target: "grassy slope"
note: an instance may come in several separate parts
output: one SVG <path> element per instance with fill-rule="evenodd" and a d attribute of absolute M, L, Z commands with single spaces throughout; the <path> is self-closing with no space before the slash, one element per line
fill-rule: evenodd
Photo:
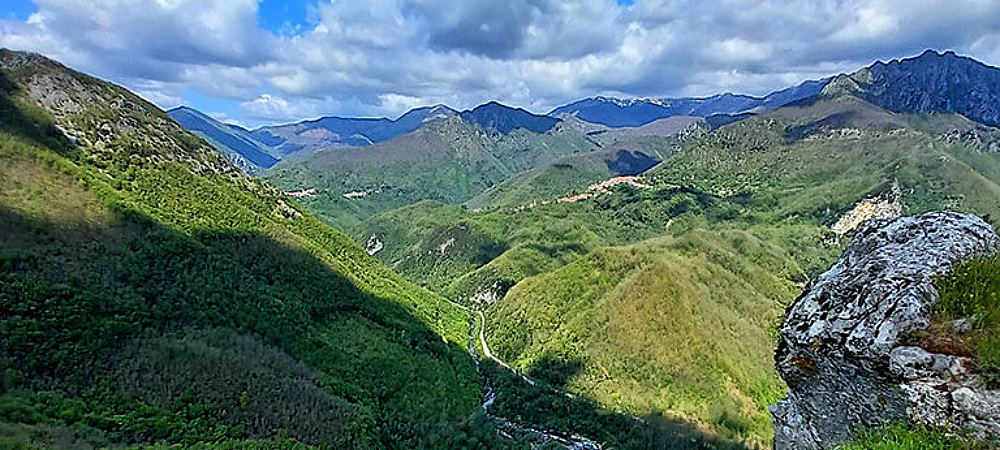
<path fill-rule="evenodd" d="M 786 107 L 770 115 L 725 127 L 661 167 L 660 177 L 671 182 L 691 183 L 718 195 L 746 194 L 773 197 L 779 205 L 767 219 L 779 219 L 794 214 L 819 214 L 829 207 L 831 213 L 843 212 L 861 196 L 886 188 L 888 184 L 897 179 L 903 190 L 904 213 L 913 213 L 948 207 L 996 214 L 1000 207 L 994 200 L 1000 194 L 997 155 L 971 152 L 961 145 L 949 145 L 931 135 L 913 130 L 909 117 L 890 114 L 851 98 L 838 98 L 803 107 Z M 850 119 L 839 126 L 866 130 L 862 136 L 824 137 L 820 134 L 804 138 L 795 135 L 802 129 L 815 126 L 826 117 L 839 117 L 845 115 Z M 902 128 L 894 132 L 883 127 Z"/>
<path fill-rule="evenodd" d="M 725 436 L 763 446 L 772 426 L 766 408 L 783 394 L 783 385 L 768 364 L 773 348 L 772 333 L 778 322 L 784 304 L 798 290 L 786 277 L 800 271 L 779 248 L 741 231 L 713 232 L 695 231 L 678 238 L 662 238 L 630 246 L 598 251 L 547 274 L 529 278 L 514 287 L 503 300 L 489 310 L 491 325 L 488 337 L 492 349 L 514 367 L 593 399 L 611 409 L 640 415 L 662 410 L 706 425 Z"/>
<path fill-rule="evenodd" d="M 530 204 L 534 201 L 553 200 L 558 197 L 577 192 L 592 184 L 616 176 L 608 167 L 605 159 L 613 157 L 615 151 L 601 151 L 586 154 L 565 157 L 530 170 L 519 173 L 469 200 L 466 204 L 468 208 L 513 207 Z"/>
<path fill-rule="evenodd" d="M 955 264 L 948 273 L 935 280 L 941 297 L 933 310 L 931 327 L 913 337 L 918 344 L 935 352 L 973 357 L 983 382 L 993 387 L 1000 385 L 1000 255 L 985 255 Z M 964 333 L 955 333 L 952 323 L 959 319 L 969 320 L 971 331 Z"/>
<path fill-rule="evenodd" d="M 0 370 L 4 377 L 0 419 L 39 427 L 92 429 L 113 441 L 193 442 L 276 437 L 275 431 L 300 441 L 324 446 L 373 447 L 441 447 L 462 443 L 480 395 L 478 378 L 464 350 L 467 314 L 435 295 L 411 285 L 369 257 L 348 238 L 284 201 L 278 192 L 237 172 L 201 141 L 184 132 L 157 109 L 128 92 L 37 58 L 1 73 L 0 170 L 0 309 L 6 320 L 0 330 Z M 44 110 L 28 96 L 26 86 L 40 76 L 54 81 L 80 111 L 58 102 Z M 93 145 L 81 148 L 70 146 L 53 127 L 57 123 Z M 20 56 L 4 52 L 7 63 Z"/>
<path fill-rule="evenodd" d="M 426 286 L 461 300 L 501 279 L 522 282 L 490 310 L 494 351 L 526 372 L 551 373 L 555 383 L 568 385 L 570 391 L 595 397 L 603 407 L 638 414 L 659 411 L 695 419 L 708 429 L 756 444 L 768 442 L 771 431 L 765 408 L 780 392 L 780 383 L 772 370 L 770 328 L 797 290 L 792 287 L 825 269 L 847 243 L 830 232 L 829 227 L 863 197 L 889 193 L 898 181 L 905 215 L 940 209 L 966 210 L 995 217 L 1000 213 L 1000 155 L 984 153 L 938 138 L 938 133 L 965 125 L 953 116 L 898 116 L 848 97 L 788 108 L 723 128 L 692 144 L 650 172 L 655 190 L 624 189 L 614 195 L 570 205 L 546 205 L 525 211 L 493 210 L 478 214 L 431 202 L 385 213 L 368 222 L 367 233 L 385 237 L 386 247 L 379 257 Z M 733 243 L 734 235 L 751 248 L 780 249 L 772 264 L 758 264 L 752 253 Z M 436 249 L 452 237 L 457 241 L 443 254 Z M 603 251 L 601 246 L 630 244 L 634 245 Z M 665 234 L 673 238 L 638 241 Z M 678 242 L 694 242 L 686 252 Z M 855 127 L 859 133 L 835 131 Z M 726 255 L 716 261 L 704 255 Z M 486 246 L 504 251 L 483 252 Z"/>
<path fill-rule="evenodd" d="M 619 160 L 625 156 L 620 152 L 636 152 L 658 160 L 669 158 L 687 141 L 700 135 L 703 131 L 685 119 L 679 121 L 686 126 L 663 126 L 615 129 L 588 136 L 604 150 L 565 157 L 515 175 L 466 202 L 468 208 L 515 207 L 577 193 L 584 191 L 589 185 L 621 174 L 612 169 L 612 161 Z M 565 125 L 566 132 L 572 129 L 582 134 L 588 130 L 581 125 L 571 122 Z"/>
<path fill-rule="evenodd" d="M 994 445 L 978 442 L 948 433 L 944 431 L 922 427 L 910 427 L 902 425 L 894 425 L 868 431 L 854 441 L 837 447 L 841 450 L 981 450 L 994 449 Z"/>
<path fill-rule="evenodd" d="M 431 202 L 423 202 L 379 215 L 365 223 L 364 231 L 357 236 L 365 241 L 373 235 L 384 242 L 385 247 L 377 256 L 396 270 L 416 281 L 457 301 L 466 301 L 469 297 L 498 282 L 510 282 L 557 268 L 578 257 L 603 246 L 626 244 L 668 233 L 680 233 L 698 224 L 718 221 L 715 217 L 732 207 L 727 201 L 707 197 L 698 192 L 680 188 L 645 190 L 621 187 L 612 195 L 603 195 L 593 200 L 569 204 L 550 204 L 515 212 L 503 207 L 478 213 L 455 206 Z M 451 242 L 442 253 L 442 245 Z"/>
<path fill-rule="evenodd" d="M 317 195 L 305 201 L 307 206 L 332 223 L 349 227 L 377 213 L 426 200 L 434 200 L 450 203 L 461 203 L 518 173 L 564 156 L 599 150 L 597 144 L 588 140 L 583 134 L 557 128 L 547 134 L 536 134 L 521 130 L 500 136 L 490 135 L 458 118 L 429 125 L 409 134 L 370 147 L 337 149 L 319 153 L 304 161 L 282 163 L 265 173 L 265 177 L 283 189 L 290 191 L 311 188 L 317 188 Z M 344 199 L 341 194 L 353 191 L 367 191 L 370 195 L 357 199 Z"/>

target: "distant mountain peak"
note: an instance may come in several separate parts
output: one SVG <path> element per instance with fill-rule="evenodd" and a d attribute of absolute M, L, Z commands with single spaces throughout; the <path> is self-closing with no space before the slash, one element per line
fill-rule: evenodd
<path fill-rule="evenodd" d="M 437 104 L 430 107 L 429 107 L 431 112 L 442 112 L 457 113 L 458 111 L 444 104 Z"/>
<path fill-rule="evenodd" d="M 538 115 L 521 108 L 517 108 L 505 105 L 496 101 L 491 101 L 470 110 L 464 111 L 459 115 L 467 122 L 476 124 L 485 130 L 502 134 L 507 134 L 517 129 L 524 129 L 536 133 L 546 133 L 559 123 L 559 119 L 544 115 Z"/>
<path fill-rule="evenodd" d="M 932 49 L 927 49 L 915 58 L 909 58 L 912 59 L 917 59 L 935 57 L 960 57 L 952 50 L 947 50 L 942 52 Z"/>
<path fill-rule="evenodd" d="M 638 104 L 649 104 L 659 106 L 668 106 L 669 102 L 665 99 L 650 97 L 631 97 L 627 98 L 621 97 L 599 95 L 599 96 L 590 97 L 575 103 L 586 102 L 596 102 L 612 104 L 621 107 L 627 107 Z"/>
<path fill-rule="evenodd" d="M 180 105 L 165 111 L 172 116 L 177 114 L 184 113 L 196 116 L 205 119 L 213 121 L 218 121 L 218 120 L 203 112 L 193 107 L 185 105 Z M 227 123 L 222 125 L 228 125 Z"/>
<path fill-rule="evenodd" d="M 661 119 L 678 116 L 692 116 L 705 118 L 718 115 L 737 116 L 769 110 L 809 97 L 818 95 L 831 79 L 810 80 L 789 88 L 774 92 L 763 97 L 727 92 L 706 97 L 662 98 L 620 98 L 608 96 L 597 96 L 581 100 L 556 108 L 549 113 L 553 116 L 573 115 L 581 120 L 614 128 L 629 127 L 639 127 Z"/>
<path fill-rule="evenodd" d="M 412 114 L 425 112 L 436 113 L 457 113 L 458 111 L 444 104 L 434 104 L 436 105 L 423 106 L 417 107 L 409 110 L 402 115 L 396 119 L 397 121 L 406 116 Z"/>
<path fill-rule="evenodd" d="M 932 49 L 927 49 L 917 56 L 898 58 L 887 61 L 879 61 L 869 66 L 869 69 L 877 66 L 900 65 L 925 64 L 956 64 L 969 63 L 982 66 L 986 66 L 979 61 L 967 56 L 957 54 L 955 51 L 951 50 L 940 51 Z"/>
<path fill-rule="evenodd" d="M 841 75 L 823 91 L 825 95 L 854 95 L 893 112 L 912 113 L 956 113 L 983 124 L 994 126 L 1000 125 L 1000 69 L 985 64 L 970 57 L 959 55 L 952 51 L 927 50 L 917 56 L 876 63 L 849 75 Z"/>

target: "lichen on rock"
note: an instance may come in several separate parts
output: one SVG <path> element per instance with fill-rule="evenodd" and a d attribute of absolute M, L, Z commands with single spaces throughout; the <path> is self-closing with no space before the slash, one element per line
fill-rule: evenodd
<path fill-rule="evenodd" d="M 851 246 L 834 266 L 811 282 L 802 295 L 787 310 L 776 355 L 776 368 L 789 387 L 788 397 L 771 407 L 775 425 L 775 449 L 829 449 L 851 438 L 856 430 L 899 421 L 915 421 L 937 426 L 968 429 L 980 437 L 1000 437 L 1000 392 L 989 391 L 978 382 L 969 359 L 932 353 L 905 343 L 905 335 L 928 327 L 938 294 L 932 278 L 946 272 L 954 262 L 982 253 L 991 253 L 1000 250 L 1000 239 L 986 222 L 976 216 L 954 213 L 930 213 L 915 217 L 871 220 L 860 227 Z"/>

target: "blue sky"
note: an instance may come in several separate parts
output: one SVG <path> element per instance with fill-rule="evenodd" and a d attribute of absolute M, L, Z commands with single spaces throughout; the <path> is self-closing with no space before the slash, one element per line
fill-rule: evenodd
<path fill-rule="evenodd" d="M 296 29 L 300 30 L 305 26 L 310 2 L 309 0 L 264 0 L 259 5 L 258 22 L 261 27 L 274 33 L 281 33 Z"/>
<path fill-rule="evenodd" d="M 495 100 L 540 112 L 586 96 L 607 95 L 626 97 L 710 95 L 727 91 L 759 95 L 804 81 L 855 70 L 872 62 L 914 55 L 928 48 L 957 51 L 996 66 L 1000 61 L 1000 1 L 981 0 L 791 0 L 265 0 L 1 0 L 0 5 L 0 46 L 42 53 L 75 68 L 126 86 L 165 109 L 185 103 L 224 120 L 251 126 L 332 115 L 396 116 L 415 106 L 443 103 L 460 109 Z"/>
<path fill-rule="evenodd" d="M 0 9 L 3 13 L 1 17 L 5 19 L 24 20 L 33 12 L 37 10 L 37 8 L 34 3 L 28 0 L 5 0 L 5 5 L 0 5 Z"/>

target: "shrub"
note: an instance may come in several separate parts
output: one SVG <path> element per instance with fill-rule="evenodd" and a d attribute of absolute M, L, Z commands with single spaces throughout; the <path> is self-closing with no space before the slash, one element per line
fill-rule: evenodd
<path fill-rule="evenodd" d="M 958 263 L 947 273 L 939 277 L 936 281 L 940 295 L 939 303 L 935 307 L 931 334 L 935 337 L 930 340 L 926 334 L 923 339 L 928 346 L 942 348 L 951 347 L 951 353 L 960 353 L 966 350 L 975 357 L 982 379 L 992 386 L 1000 385 L 1000 255 L 975 258 Z M 973 330 L 964 336 L 955 336 L 953 329 L 950 325 L 951 321 L 961 318 L 972 321 Z M 935 329 L 943 332 L 933 333 Z"/>
<path fill-rule="evenodd" d="M 838 447 L 838 450 L 977 450 L 990 448 L 987 444 L 975 442 L 964 437 L 949 433 L 943 430 L 918 425 L 908 426 L 901 423 L 864 431 L 851 442 Z"/>

